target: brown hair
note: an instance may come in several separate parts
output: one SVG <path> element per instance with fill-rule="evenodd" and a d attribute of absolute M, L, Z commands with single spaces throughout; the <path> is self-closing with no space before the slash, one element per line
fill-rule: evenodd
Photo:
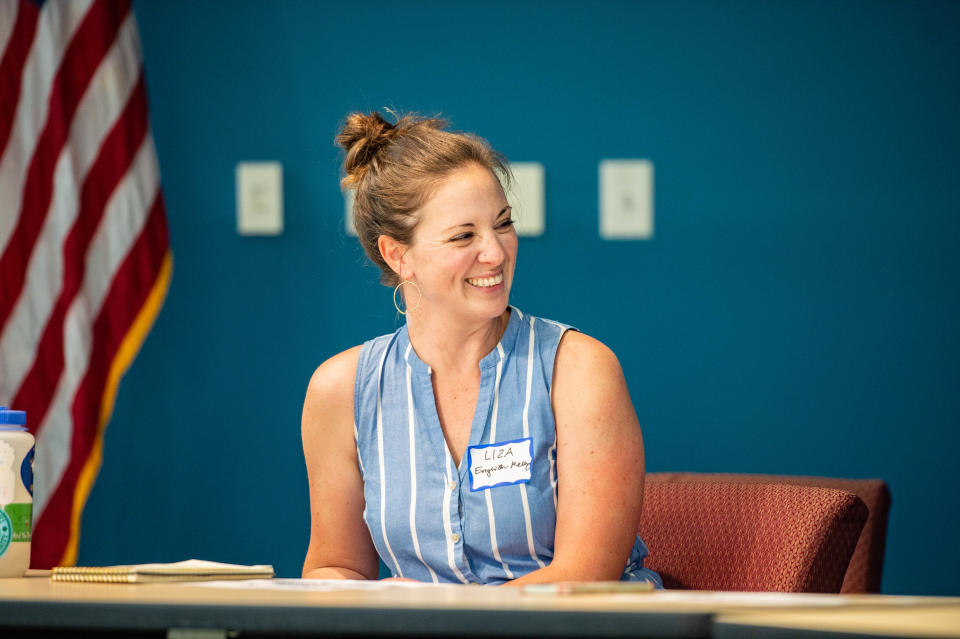
<path fill-rule="evenodd" d="M 385 234 L 403 244 L 410 244 L 418 219 L 415 214 L 426 202 L 443 179 L 456 170 L 470 164 L 477 164 L 490 170 L 504 183 L 509 183 L 511 177 L 506 159 L 481 138 L 472 134 L 446 131 L 446 121 L 435 118 L 424 118 L 411 114 L 400 117 L 392 125 L 374 110 L 368 114 L 358 112 L 350 113 L 334 142 L 346 151 L 342 189 L 354 189 L 353 215 L 358 237 L 366 254 L 381 270 L 381 283 L 394 287 L 400 279 L 386 263 L 379 251 L 378 237 Z"/>

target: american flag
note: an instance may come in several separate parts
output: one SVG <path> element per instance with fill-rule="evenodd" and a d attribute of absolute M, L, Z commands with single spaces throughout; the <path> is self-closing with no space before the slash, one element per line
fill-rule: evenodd
<path fill-rule="evenodd" d="M 32 566 L 40 568 L 76 563 L 81 513 L 100 467 L 103 435 L 112 412 L 119 380 L 130 365 L 160 309 L 171 278 L 172 260 L 156 155 L 150 132 L 140 42 L 129 0 L 0 0 L 0 404 L 27 411 L 28 428 L 36 435 Z"/>

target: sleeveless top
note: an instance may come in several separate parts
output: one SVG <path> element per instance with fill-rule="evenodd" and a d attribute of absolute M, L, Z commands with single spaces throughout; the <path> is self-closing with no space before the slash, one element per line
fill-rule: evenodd
<path fill-rule="evenodd" d="M 458 467 L 453 463 L 437 415 L 430 367 L 420 359 L 410 344 L 407 326 L 364 343 L 359 356 L 355 384 L 355 434 L 365 499 L 364 518 L 379 556 L 395 576 L 435 582 L 498 584 L 524 575 L 552 562 L 557 499 L 556 430 L 550 395 L 555 355 L 562 334 L 571 327 L 526 315 L 512 307 L 507 327 L 498 345 L 480 361 L 481 381 L 467 448 Z M 649 580 L 662 587 L 658 574 L 642 566 L 648 550 L 638 535 L 623 574 L 625 580 Z"/>

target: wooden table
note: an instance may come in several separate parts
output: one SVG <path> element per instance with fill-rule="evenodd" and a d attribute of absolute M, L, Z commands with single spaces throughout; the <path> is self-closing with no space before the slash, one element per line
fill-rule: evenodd
<path fill-rule="evenodd" d="M 905 619 L 921 608 L 943 608 L 955 612 L 960 610 L 960 599 L 869 596 L 792 595 L 678 592 L 597 594 L 564 596 L 523 593 L 520 589 L 474 586 L 394 587 L 376 590 L 308 591 L 298 580 L 276 580 L 263 588 L 206 586 L 197 584 L 150 584 L 130 585 L 54 583 L 44 576 L 0 580 L 0 636 L 6 637 L 12 630 L 61 636 L 68 632 L 122 630 L 126 634 L 166 634 L 168 629 L 216 629 L 239 632 L 239 636 L 291 634 L 306 635 L 416 636 L 615 637 L 710 637 L 717 630 L 729 632 L 732 616 L 775 612 L 800 615 L 850 607 L 881 611 L 893 618 Z"/>
<path fill-rule="evenodd" d="M 878 609 L 874 607 L 844 607 L 840 609 L 733 612 L 717 615 L 713 625 L 713 636 L 721 639 L 752 638 L 786 639 L 790 638 L 809 639 L 816 637 L 848 637 L 852 636 L 891 637 L 960 637 L 960 605 L 936 605 L 932 604 L 898 609 Z"/>

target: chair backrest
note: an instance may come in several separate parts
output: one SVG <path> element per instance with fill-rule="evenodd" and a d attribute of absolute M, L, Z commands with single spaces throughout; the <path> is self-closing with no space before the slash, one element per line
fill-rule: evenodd
<path fill-rule="evenodd" d="M 802 486 L 816 486 L 847 491 L 856 495 L 866 504 L 869 513 L 848 566 L 840 593 L 880 593 L 881 587 L 888 517 L 891 504 L 891 495 L 886 482 L 881 479 L 853 479 L 807 476 L 722 473 L 660 472 L 647 474 L 647 483 L 733 483 L 768 484 L 775 483 Z"/>
<path fill-rule="evenodd" d="M 867 507 L 856 495 L 835 489 L 781 484 L 662 482 L 648 476 L 639 531 L 650 549 L 647 565 L 661 575 L 665 587 L 686 589 L 802 592 L 839 592 L 851 556 L 868 514 Z"/>

